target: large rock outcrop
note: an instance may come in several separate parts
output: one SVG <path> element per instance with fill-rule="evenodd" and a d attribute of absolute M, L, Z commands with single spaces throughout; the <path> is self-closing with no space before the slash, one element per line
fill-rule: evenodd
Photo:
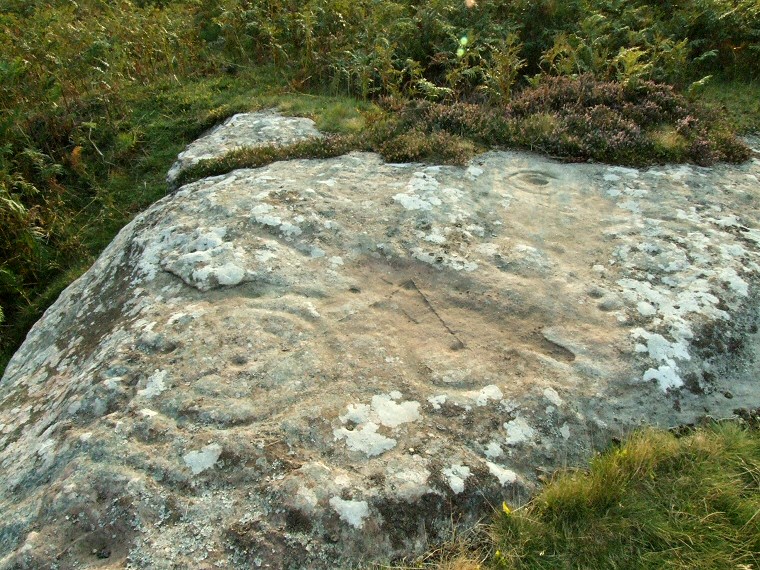
<path fill-rule="evenodd" d="M 180 173 L 204 160 L 212 159 L 243 148 L 265 145 L 287 145 L 312 138 L 319 138 L 323 135 L 317 130 L 313 121 L 307 118 L 283 116 L 275 110 L 268 110 L 255 113 L 242 113 L 234 115 L 215 127 L 188 146 L 179 156 L 167 173 L 167 183 L 173 187 L 176 183 Z"/>
<path fill-rule="evenodd" d="M 334 159 L 289 161 L 197 181 L 158 202 L 124 228 L 90 270 L 64 292 L 33 330 L 6 370 L 0 396 L 0 568 L 333 568 L 419 553 L 429 543 L 488 514 L 489 505 L 524 500 L 542 476 L 565 464 L 579 464 L 604 443 L 644 423 L 666 426 L 692 422 L 706 414 L 726 417 L 737 407 L 758 407 L 758 283 L 760 161 L 710 168 L 675 166 L 638 170 L 590 164 L 562 164 L 524 153 L 488 152 L 465 168 L 385 163 L 375 154 L 354 153 Z"/>

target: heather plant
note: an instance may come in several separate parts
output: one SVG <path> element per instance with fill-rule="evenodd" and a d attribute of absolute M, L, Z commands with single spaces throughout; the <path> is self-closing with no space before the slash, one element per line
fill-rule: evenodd
<path fill-rule="evenodd" d="M 369 146 L 390 160 L 442 160 L 459 164 L 478 149 L 498 145 L 544 152 L 568 160 L 594 160 L 620 164 L 639 165 L 688 160 L 705 166 L 718 161 L 740 162 L 749 158 L 749 149 L 732 133 L 715 113 L 696 107 L 671 87 L 648 81 L 623 83 L 598 81 L 589 74 L 578 77 L 548 77 L 521 91 L 507 104 L 493 106 L 457 101 L 449 102 L 382 100 L 387 113 L 385 120 L 375 123 L 367 140 Z M 438 141 L 450 150 L 433 149 L 431 141 Z M 450 149 L 454 141 L 457 147 L 456 153 Z"/>
<path fill-rule="evenodd" d="M 515 122 L 518 134 L 513 143 L 523 147 L 529 140 L 531 148 L 570 159 L 592 159 L 601 161 L 642 165 L 657 162 L 689 160 L 706 166 L 720 160 L 741 161 L 749 158 L 749 149 L 728 131 L 719 117 L 695 106 L 668 86 L 647 81 L 633 83 L 601 82 L 590 76 L 577 78 L 548 78 L 535 87 L 525 90 L 507 106 L 507 115 Z M 552 116 L 551 128 L 534 129 L 531 120 L 524 119 L 538 116 Z M 663 132 L 674 133 L 669 141 L 661 136 Z"/>

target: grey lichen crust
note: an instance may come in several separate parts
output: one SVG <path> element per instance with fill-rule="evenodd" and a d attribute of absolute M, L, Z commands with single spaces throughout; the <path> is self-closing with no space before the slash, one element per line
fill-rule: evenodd
<path fill-rule="evenodd" d="M 268 110 L 255 113 L 243 113 L 234 115 L 192 143 L 180 154 L 168 173 L 167 181 L 172 187 L 182 171 L 204 160 L 219 158 L 234 150 L 272 144 L 286 145 L 311 138 L 317 138 L 322 136 L 311 119 L 284 116 L 274 110 Z"/>
<path fill-rule="evenodd" d="M 643 423 L 670 426 L 760 405 L 757 318 L 760 162 L 711 169 L 683 166 L 635 170 L 593 165 L 564 165 L 526 154 L 493 151 L 478 157 L 466 168 L 383 163 L 377 155 L 356 153 L 328 160 L 284 162 L 198 181 L 161 200 L 124 229 L 89 271 L 66 291 L 35 327 L 6 370 L 0 396 L 0 568 L 119 568 L 330 568 L 421 553 L 429 542 L 450 535 L 452 521 L 465 526 L 488 514 L 490 505 L 524 500 L 541 476 L 564 464 L 579 464 L 609 439 Z"/>

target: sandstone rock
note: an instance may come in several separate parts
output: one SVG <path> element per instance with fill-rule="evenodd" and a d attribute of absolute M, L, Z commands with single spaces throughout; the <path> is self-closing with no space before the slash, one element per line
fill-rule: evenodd
<path fill-rule="evenodd" d="M 492 152 L 476 157 L 467 168 L 384 163 L 377 155 L 356 153 L 333 159 L 290 161 L 201 180 L 161 200 L 126 226 L 89 271 L 66 290 L 32 331 L 8 367 L 0 385 L 0 568 L 231 568 L 327 568 L 412 555 L 451 532 L 451 523 L 470 525 L 501 501 L 520 502 L 535 488 L 538 476 L 565 464 L 581 464 L 597 447 L 643 423 L 669 426 L 760 404 L 757 320 L 760 162 L 711 168 L 676 166 L 637 170 L 586 164 L 561 164 L 524 153 Z"/>
<path fill-rule="evenodd" d="M 310 138 L 322 136 L 311 119 L 284 116 L 273 110 L 260 112 L 236 114 L 192 143 L 179 155 L 177 160 L 168 172 L 167 181 L 170 186 L 174 185 L 180 173 L 187 168 L 196 164 L 200 161 L 220 157 L 234 150 L 271 144 L 286 145 Z"/>

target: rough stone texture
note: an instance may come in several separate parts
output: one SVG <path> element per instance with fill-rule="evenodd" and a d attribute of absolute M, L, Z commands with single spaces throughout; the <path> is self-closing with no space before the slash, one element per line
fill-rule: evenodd
<path fill-rule="evenodd" d="M 541 476 L 564 464 L 578 464 L 611 439 L 643 423 L 667 426 L 691 422 L 707 413 L 725 417 L 738 407 L 758 406 L 758 281 L 760 161 L 709 169 L 681 166 L 636 170 L 595 165 L 565 165 L 527 154 L 490 151 L 465 168 L 385 164 L 373 154 L 353 154 L 329 160 L 285 162 L 198 181 L 161 200 L 125 227 L 88 273 L 66 290 L 30 333 L 0 382 L 0 568 L 329 568 L 420 553 L 429 542 L 450 535 L 452 520 L 467 525 L 488 513 L 489 504 L 525 499 Z"/>
<path fill-rule="evenodd" d="M 310 138 L 322 136 L 311 119 L 283 116 L 274 110 L 255 113 L 246 113 L 234 115 L 192 143 L 180 154 L 168 173 L 167 182 L 173 187 L 181 171 L 202 161 L 222 156 L 234 150 L 271 144 L 286 145 Z"/>

